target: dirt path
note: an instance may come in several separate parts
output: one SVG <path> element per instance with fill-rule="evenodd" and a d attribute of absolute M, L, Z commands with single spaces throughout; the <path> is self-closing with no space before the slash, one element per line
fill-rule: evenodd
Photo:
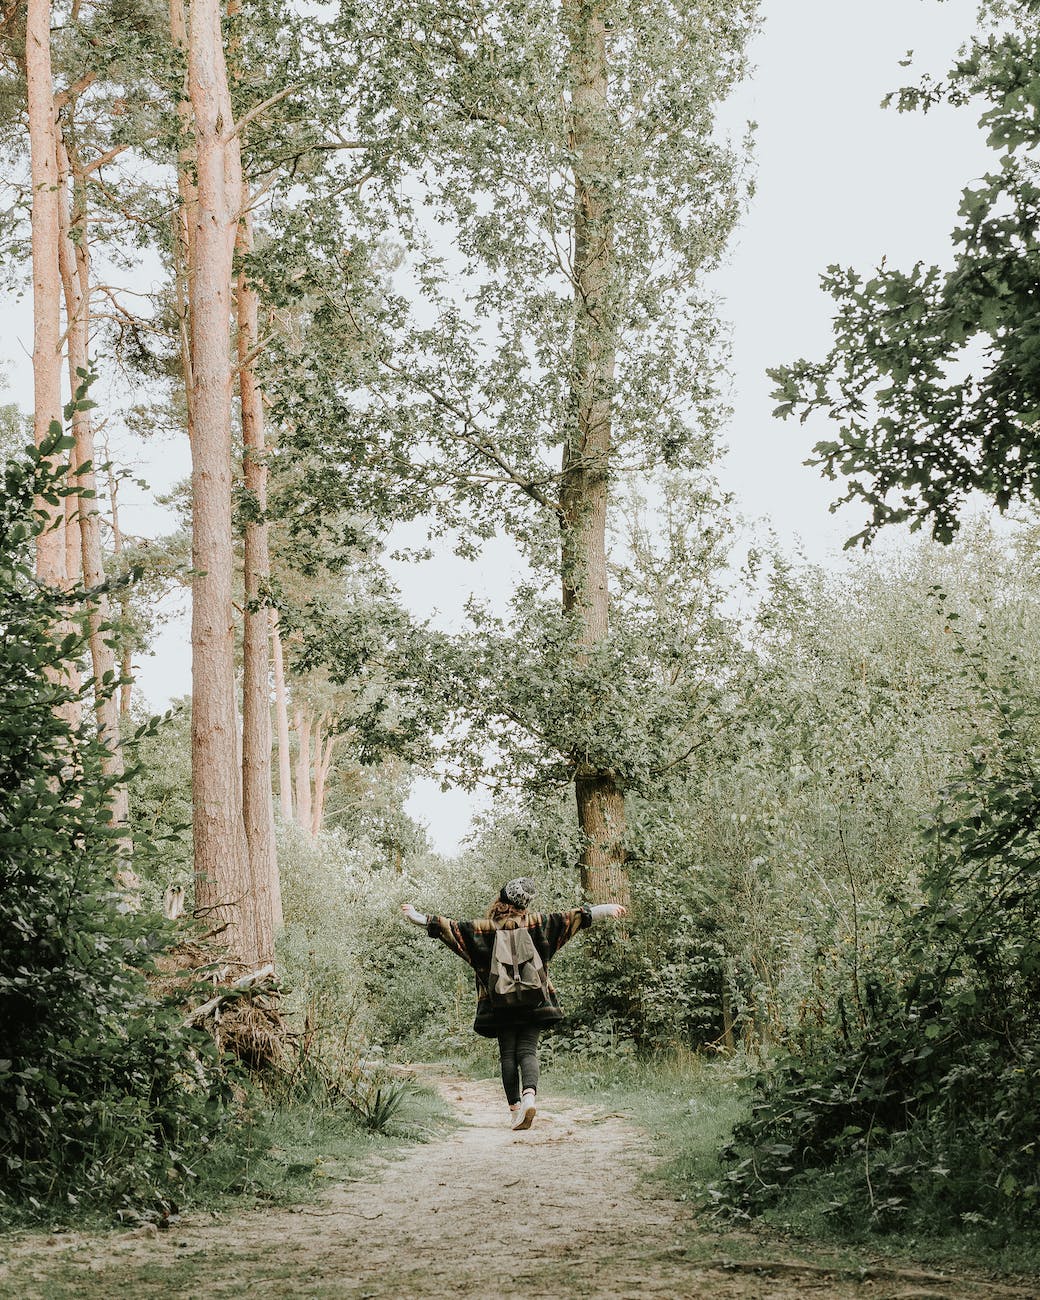
<path fill-rule="evenodd" d="M 337 1184 L 321 1203 L 291 1210 L 257 1210 L 220 1222 L 201 1215 L 184 1220 L 167 1234 L 146 1230 L 115 1237 L 25 1242 L 6 1271 L 0 1265 L 0 1296 L 31 1300 L 172 1297 L 247 1297 L 251 1300 L 298 1296 L 360 1300 L 431 1300 L 435 1298 L 503 1296 L 508 1300 L 576 1300 L 657 1296 L 749 1300 L 927 1299 L 1032 1294 L 1019 1289 L 908 1274 L 859 1280 L 830 1274 L 791 1258 L 768 1274 L 722 1268 L 704 1258 L 706 1243 L 683 1206 L 647 1188 L 641 1174 L 653 1160 L 645 1135 L 618 1116 L 603 1116 L 571 1102 L 546 1099 L 530 1132 L 515 1135 L 508 1129 L 498 1088 L 489 1083 L 451 1080 L 439 1084 L 461 1114 L 462 1126 L 444 1138 L 412 1148 L 358 1180 Z"/>

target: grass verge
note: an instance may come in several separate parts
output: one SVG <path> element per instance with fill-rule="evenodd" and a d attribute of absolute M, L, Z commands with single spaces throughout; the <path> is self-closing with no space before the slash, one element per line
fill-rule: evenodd
<path fill-rule="evenodd" d="M 834 1197 L 834 1181 L 809 1178 L 777 1207 L 754 1221 L 738 1221 L 719 1214 L 709 1191 L 724 1175 L 718 1156 L 750 1104 L 749 1065 L 742 1057 L 708 1058 L 681 1051 L 642 1061 L 627 1056 L 592 1058 L 556 1053 L 550 1069 L 553 1086 L 597 1106 L 629 1116 L 651 1134 L 659 1159 L 649 1176 L 678 1200 L 690 1202 L 697 1212 L 697 1231 L 686 1246 L 690 1260 L 721 1256 L 743 1261 L 770 1252 L 840 1269 L 863 1269 L 882 1262 L 1030 1281 L 1040 1272 L 1040 1239 L 1023 1233 L 1002 1237 L 985 1228 L 937 1223 L 935 1234 L 851 1233 L 837 1225 L 829 1209 Z"/>
<path fill-rule="evenodd" d="M 58 1210 L 32 1224 L 9 1222 L 0 1234 L 0 1296 L 107 1300 L 114 1294 L 138 1296 L 169 1295 L 198 1268 L 198 1261 L 180 1263 L 166 1251 L 161 1264 L 120 1257 L 142 1233 L 175 1237 L 179 1209 L 221 1220 L 259 1208 L 306 1205 L 319 1199 L 330 1185 L 357 1177 L 376 1157 L 391 1158 L 407 1143 L 427 1140 L 446 1130 L 454 1120 L 451 1109 L 436 1092 L 421 1083 L 409 1082 L 394 1116 L 378 1131 L 350 1107 L 305 1103 L 253 1106 L 195 1168 L 186 1196 L 167 1219 L 134 1214 L 69 1216 Z"/>
<path fill-rule="evenodd" d="M 314 1197 L 330 1180 L 350 1178 L 374 1155 L 387 1155 L 409 1141 L 424 1141 L 452 1123 L 451 1110 L 439 1095 L 421 1083 L 409 1082 L 391 1119 L 375 1126 L 348 1106 L 301 1102 L 265 1107 L 245 1119 L 224 1145 L 200 1165 L 191 1204 L 215 1209 L 235 1204 L 247 1209 L 251 1204 L 288 1204 Z"/>

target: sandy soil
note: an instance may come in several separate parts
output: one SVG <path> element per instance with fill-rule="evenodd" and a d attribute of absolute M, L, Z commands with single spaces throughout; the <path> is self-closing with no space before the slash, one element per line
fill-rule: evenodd
<path fill-rule="evenodd" d="M 619 1116 L 604 1116 L 574 1103 L 545 1098 L 530 1132 L 512 1134 L 498 1088 L 487 1082 L 443 1080 L 439 1084 L 461 1115 L 461 1127 L 442 1139 L 408 1148 L 401 1159 L 383 1163 L 360 1180 L 336 1184 L 321 1203 L 289 1210 L 258 1210 L 220 1221 L 202 1215 L 183 1220 L 166 1234 L 147 1229 L 115 1237 L 23 1241 L 6 1271 L 0 1264 L 0 1295 L 30 1300 L 161 1297 L 334 1297 L 352 1300 L 430 1300 L 443 1297 L 501 1297 L 505 1300 L 672 1297 L 755 1300 L 844 1300 L 1026 1296 L 1036 1292 L 972 1279 L 882 1270 L 865 1279 L 842 1276 L 786 1252 L 749 1243 L 741 1264 L 724 1266 L 684 1206 L 648 1186 L 643 1175 L 654 1159 L 645 1135 Z M 768 1256 L 771 1271 L 755 1270 L 748 1258 Z"/>

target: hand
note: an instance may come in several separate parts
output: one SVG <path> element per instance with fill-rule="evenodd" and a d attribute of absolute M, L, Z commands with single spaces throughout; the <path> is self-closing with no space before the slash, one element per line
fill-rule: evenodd
<path fill-rule="evenodd" d="M 619 919 L 625 916 L 628 910 L 624 905 L 618 904 L 612 904 L 612 914 L 614 918 Z"/>

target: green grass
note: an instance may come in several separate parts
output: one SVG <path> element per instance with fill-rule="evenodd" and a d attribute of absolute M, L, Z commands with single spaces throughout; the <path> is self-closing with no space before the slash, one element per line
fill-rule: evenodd
<path fill-rule="evenodd" d="M 951 1231 L 938 1223 L 934 1235 L 869 1232 L 853 1234 L 837 1225 L 826 1209 L 835 1192 L 833 1181 L 811 1180 L 758 1220 L 741 1222 L 718 1216 L 708 1190 L 724 1174 L 718 1156 L 749 1105 L 749 1069 L 743 1058 L 705 1058 L 686 1053 L 666 1054 L 642 1061 L 629 1057 L 584 1058 L 558 1053 L 550 1071 L 553 1085 L 574 1096 L 632 1118 L 650 1133 L 661 1161 L 650 1174 L 680 1200 L 689 1201 L 698 1211 L 698 1233 L 688 1248 L 691 1259 L 724 1255 L 740 1260 L 783 1250 L 828 1266 L 856 1269 L 881 1261 L 947 1270 L 960 1269 L 1002 1276 L 1032 1276 L 1040 1272 L 1040 1240 L 1035 1233 L 999 1238 L 983 1227 L 959 1226 Z"/>
<path fill-rule="evenodd" d="M 198 1163 L 190 1196 L 180 1208 L 212 1212 L 219 1221 L 257 1207 L 305 1205 L 318 1199 L 329 1185 L 359 1176 L 375 1157 L 390 1158 L 408 1142 L 428 1140 L 449 1129 L 455 1120 L 451 1109 L 434 1090 L 410 1081 L 400 1106 L 383 1132 L 373 1131 L 351 1107 L 313 1102 L 255 1107 L 208 1157 Z M 112 1233 L 122 1237 L 137 1221 L 83 1216 L 73 1219 L 55 1214 L 40 1226 L 7 1239 L 18 1247 L 8 1272 L 0 1271 L 0 1298 L 47 1300 L 109 1300 L 110 1296 L 161 1297 L 197 1289 L 206 1270 L 225 1269 L 225 1262 L 194 1251 L 181 1256 L 167 1248 L 177 1232 L 164 1233 L 160 1260 L 123 1257 L 107 1244 Z M 266 1294 L 280 1293 L 280 1281 L 299 1282 L 299 1262 L 266 1250 L 261 1260 L 241 1251 L 227 1267 L 241 1270 L 251 1285 L 266 1283 Z M 79 1244 L 65 1254 L 40 1251 L 35 1243 L 66 1231 L 90 1235 L 85 1241 L 87 1261 Z M 331 1297 L 339 1292 L 317 1286 L 311 1294 Z M 0 1258 L 6 1253 L 0 1236 Z"/>
<path fill-rule="evenodd" d="M 399 1109 L 384 1131 L 375 1131 L 349 1107 L 301 1103 L 267 1108 L 260 1111 L 198 1168 L 199 1182 L 191 1197 L 194 1204 L 209 1208 L 244 1199 L 251 1203 L 288 1204 L 316 1195 L 329 1180 L 351 1177 L 373 1155 L 386 1154 L 409 1141 L 424 1140 L 451 1125 L 451 1111 L 437 1094 L 422 1085 L 409 1083 Z"/>
<path fill-rule="evenodd" d="M 374 1131 L 350 1106 L 307 1103 L 255 1104 L 245 1110 L 211 1151 L 193 1164 L 189 1181 L 169 1194 L 177 1210 L 222 1210 L 304 1202 L 318 1196 L 330 1180 L 350 1178 L 373 1156 L 389 1154 L 409 1141 L 424 1141 L 452 1125 L 452 1111 L 437 1093 L 421 1084 L 409 1082 L 398 1110 L 383 1131 Z M 157 1217 L 150 1213 L 78 1213 L 52 1207 L 30 1214 L 9 1206 L 0 1229 L 36 1227 L 45 1231 L 122 1229 Z"/>
<path fill-rule="evenodd" d="M 718 1152 L 730 1140 L 734 1124 L 744 1115 L 747 1105 L 746 1066 L 742 1058 L 706 1058 L 687 1053 L 669 1053 L 647 1059 L 598 1057 L 589 1059 L 558 1054 L 550 1070 L 552 1083 L 562 1090 L 610 1110 L 623 1112 L 651 1133 L 662 1161 L 654 1173 L 681 1199 L 696 1199 L 719 1174 Z"/>
<path fill-rule="evenodd" d="M 834 1244 L 867 1252 L 874 1257 L 906 1259 L 910 1258 L 924 1266 L 972 1269 L 998 1275 L 1019 1274 L 1031 1276 L 1040 1274 L 1040 1240 L 1035 1232 L 1019 1229 L 944 1221 L 937 1211 L 934 1229 L 874 1231 L 867 1226 L 869 1216 L 864 1209 L 862 1230 L 851 1229 L 843 1222 L 836 1222 L 829 1208 L 835 1198 L 841 1198 L 841 1180 L 822 1175 L 808 1175 L 786 1195 L 778 1205 L 762 1214 L 760 1222 L 795 1238 Z"/>

